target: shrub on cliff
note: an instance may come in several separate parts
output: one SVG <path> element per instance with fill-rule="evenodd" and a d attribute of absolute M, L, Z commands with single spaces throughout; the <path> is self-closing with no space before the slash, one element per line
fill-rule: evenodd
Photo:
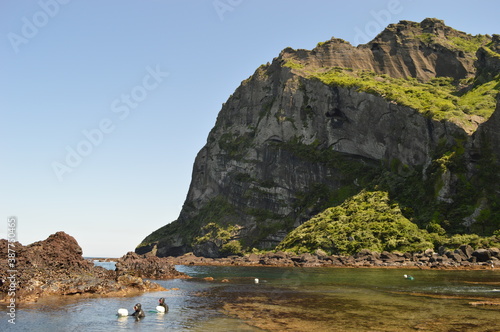
<path fill-rule="evenodd" d="M 193 242 L 195 248 L 194 253 L 201 256 L 208 257 L 214 257 L 234 255 L 239 255 L 242 251 L 242 247 L 239 241 L 234 239 L 240 227 L 236 225 L 230 225 L 225 228 L 214 222 L 210 222 L 202 228 L 203 236 L 196 237 Z"/>
<path fill-rule="evenodd" d="M 327 209 L 294 230 L 280 243 L 276 250 L 282 250 L 300 252 L 312 252 L 319 249 L 331 254 L 353 254 L 363 249 L 367 249 L 380 252 L 385 251 L 418 251 L 433 247 L 429 233 L 420 229 L 413 223 L 403 216 L 398 205 L 390 203 L 387 192 L 377 191 L 373 192 L 363 191 L 338 206 Z"/>
<path fill-rule="evenodd" d="M 237 240 L 232 240 L 222 246 L 220 251 L 221 255 L 225 256 L 236 255 L 241 255 L 242 253 L 242 247 L 241 243 Z"/>

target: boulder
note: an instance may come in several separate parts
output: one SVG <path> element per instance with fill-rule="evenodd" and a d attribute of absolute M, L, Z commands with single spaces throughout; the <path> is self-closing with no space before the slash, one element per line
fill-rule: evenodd
<path fill-rule="evenodd" d="M 211 258 L 216 258 L 221 257 L 220 250 L 216 243 L 210 241 L 206 241 L 206 242 L 194 246 L 193 253 L 197 256 L 199 256 Z"/>
<path fill-rule="evenodd" d="M 255 264 L 257 264 L 258 263 L 260 259 L 259 255 L 252 253 L 245 257 L 244 256 L 244 261 L 249 262 Z"/>
<path fill-rule="evenodd" d="M 366 249 L 363 249 L 356 254 L 353 256 L 358 260 L 363 260 L 372 261 L 380 259 L 381 256 L 380 253 L 376 252 Z"/>
<path fill-rule="evenodd" d="M 487 249 L 489 250 L 491 257 L 493 257 L 499 259 L 500 259 L 500 249 L 498 248 L 491 248 Z"/>
<path fill-rule="evenodd" d="M 453 252 L 453 253 L 458 254 L 461 258 L 463 260 L 467 260 L 469 257 L 460 249 L 455 249 Z"/>
<path fill-rule="evenodd" d="M 323 259 L 327 257 L 328 255 L 325 251 L 321 249 L 317 249 L 315 252 L 315 254 L 319 259 Z"/>
<path fill-rule="evenodd" d="M 426 249 L 423 254 L 425 255 L 423 256 L 431 257 L 434 253 L 435 252 L 431 249 Z"/>
<path fill-rule="evenodd" d="M 445 253 L 448 249 L 444 246 L 440 246 L 438 249 L 438 254 L 440 255 L 444 255 Z"/>
<path fill-rule="evenodd" d="M 461 262 L 463 260 L 463 256 L 456 252 L 447 251 L 446 256 L 456 262 Z"/>
<path fill-rule="evenodd" d="M 459 251 L 460 249 L 466 257 L 468 259 L 472 257 L 473 249 L 470 245 L 462 245 L 459 247 Z"/>
<path fill-rule="evenodd" d="M 397 253 L 392 253 L 385 251 L 383 251 L 380 255 L 380 259 L 385 262 L 392 263 L 401 263 L 405 261 L 405 259 L 404 255 Z"/>
<path fill-rule="evenodd" d="M 300 262 L 307 263 L 314 263 L 318 262 L 318 260 L 317 256 L 315 256 L 309 253 L 305 253 L 301 255 L 300 256 Z"/>
<path fill-rule="evenodd" d="M 490 260 L 491 258 L 491 252 L 487 249 L 478 249 L 472 252 L 472 257 L 475 257 L 477 262 L 486 262 Z"/>
<path fill-rule="evenodd" d="M 288 254 L 282 251 L 278 251 L 274 253 L 273 252 L 269 253 L 269 258 L 274 259 L 283 260 L 288 258 Z"/>

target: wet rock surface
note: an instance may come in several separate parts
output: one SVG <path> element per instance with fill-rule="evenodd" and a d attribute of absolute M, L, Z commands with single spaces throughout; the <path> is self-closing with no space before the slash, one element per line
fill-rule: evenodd
<path fill-rule="evenodd" d="M 16 302 L 36 301 L 39 297 L 54 295 L 114 296 L 124 296 L 139 292 L 163 290 L 158 284 L 142 279 L 160 276 L 164 279 L 178 277 L 183 275 L 167 264 L 155 264 L 146 258 L 141 265 L 142 257 L 134 257 L 134 265 L 127 265 L 131 258 L 126 255 L 118 261 L 128 270 L 120 269 L 114 272 L 95 265 L 82 256 L 82 249 L 73 237 L 63 232 L 57 232 L 46 239 L 24 246 L 18 242 L 13 243 L 3 239 L 0 240 L 0 258 L 5 263 L 0 265 L 0 301 L 10 301 L 14 297 Z M 145 266 L 149 267 L 144 272 L 137 272 Z M 8 262 L 8 258 L 14 259 Z"/>

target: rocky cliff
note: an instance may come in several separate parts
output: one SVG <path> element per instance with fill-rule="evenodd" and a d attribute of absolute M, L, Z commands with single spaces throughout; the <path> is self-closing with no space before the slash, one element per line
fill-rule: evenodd
<path fill-rule="evenodd" d="M 355 47 L 342 40 L 333 38 L 310 50 L 285 49 L 272 62 L 258 68 L 252 76 L 243 82 L 223 106 L 204 146 L 195 159 L 191 184 L 185 203 L 178 219 L 152 233 L 136 249 L 137 253 L 151 252 L 158 256 L 180 255 L 193 250 L 196 254 L 214 257 L 244 249 L 273 249 L 291 231 L 322 210 L 337 205 L 364 189 L 374 188 L 387 191 L 392 199 L 400 204 L 406 217 L 419 226 L 451 232 L 478 231 L 476 224 L 484 234 L 498 228 L 498 196 L 484 172 L 486 168 L 491 172 L 498 164 L 493 157 L 498 151 L 499 110 L 492 116 L 500 84 L 499 69 L 499 36 L 472 36 L 448 27 L 438 19 L 427 19 L 419 23 L 404 21 L 389 26 L 368 44 Z"/>

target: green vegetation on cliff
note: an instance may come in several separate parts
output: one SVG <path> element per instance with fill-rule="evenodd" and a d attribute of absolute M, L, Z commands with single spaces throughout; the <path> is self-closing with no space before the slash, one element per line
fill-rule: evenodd
<path fill-rule="evenodd" d="M 327 209 L 292 231 L 281 243 L 277 249 L 298 252 L 312 252 L 319 249 L 331 254 L 353 254 L 363 249 L 367 249 L 380 252 L 385 251 L 416 251 L 434 247 L 429 234 L 425 231 L 420 229 L 413 223 L 403 216 L 398 204 L 391 204 L 387 193 L 378 191 L 373 192 L 363 191 L 338 206 Z"/>
<path fill-rule="evenodd" d="M 237 225 L 230 225 L 226 227 L 222 227 L 215 222 L 211 222 L 202 227 L 204 235 L 196 237 L 193 242 L 193 245 L 203 245 L 207 243 L 213 243 L 219 250 L 220 254 L 225 256 L 230 255 L 236 255 L 242 253 L 242 247 L 240 242 L 233 238 L 237 235 L 239 228 Z"/>
<path fill-rule="evenodd" d="M 477 35 L 475 36 L 458 33 L 454 36 L 450 37 L 442 37 L 432 33 L 423 33 L 415 36 L 415 38 L 421 41 L 426 44 L 431 45 L 436 44 L 441 45 L 447 48 L 452 50 L 465 52 L 473 54 L 482 46 L 489 42 L 490 38 L 486 35 Z"/>
<path fill-rule="evenodd" d="M 195 213 L 193 217 L 186 223 L 177 220 L 162 227 L 155 231 L 144 239 L 136 248 L 140 248 L 164 240 L 168 240 L 175 242 L 170 236 L 174 236 L 182 239 L 186 243 L 191 244 L 195 237 L 199 236 L 200 229 L 205 225 L 216 220 L 221 222 L 230 218 L 234 218 L 235 214 L 234 207 L 221 197 L 215 197 L 209 202 Z M 187 209 L 194 209 L 188 206 Z"/>
<path fill-rule="evenodd" d="M 329 169 L 332 175 L 320 183 L 313 184 L 297 193 L 293 208 L 299 213 L 306 211 L 319 212 L 329 207 L 338 205 L 364 188 L 368 190 L 382 190 L 388 192 L 392 200 L 398 203 L 404 216 L 419 227 L 433 232 L 437 228 L 448 234 L 463 234 L 472 232 L 484 236 L 491 235 L 495 230 L 500 229 L 500 199 L 495 191 L 500 180 L 500 167 L 487 144 L 483 145 L 479 152 L 480 158 L 476 161 L 479 172 L 471 174 L 467 165 L 463 138 L 457 138 L 453 148 L 443 146 L 425 170 L 421 167 L 410 167 L 395 159 L 383 162 L 377 162 L 363 158 L 357 158 L 321 147 L 318 141 L 308 145 L 301 143 L 298 137 L 287 142 L 277 143 L 276 146 L 311 164 L 320 164 Z M 474 217 L 474 222 L 469 225 L 464 221 Z M 476 217 L 474 214 L 476 210 L 480 211 Z M 452 195 L 452 199 L 446 195 Z"/>
<path fill-rule="evenodd" d="M 437 120 L 452 120 L 462 124 L 468 121 L 468 116 L 473 115 L 480 116 L 486 119 L 493 113 L 496 103 L 496 96 L 500 90 L 500 74 L 492 80 L 485 83 L 473 85 L 467 92 L 463 93 L 457 83 L 448 77 L 437 77 L 426 83 L 420 82 L 414 78 L 393 78 L 387 75 L 368 71 L 357 71 L 347 68 L 334 67 L 327 71 L 310 73 L 310 77 L 317 79 L 328 85 L 354 88 L 360 92 L 364 92 L 380 96 L 395 103 L 413 108 Z"/>
<path fill-rule="evenodd" d="M 282 66 L 294 69 L 301 69 L 305 67 L 304 65 L 289 59 L 289 60 Z"/>
<path fill-rule="evenodd" d="M 329 254 L 354 254 L 364 249 L 380 252 L 385 251 L 418 252 L 427 249 L 437 249 L 440 245 L 454 250 L 463 244 L 468 244 L 476 248 L 500 246 L 500 231 L 489 237 L 483 237 L 473 234 L 447 236 L 443 229 L 435 225 L 427 230 L 421 229 L 404 216 L 399 205 L 390 200 L 387 192 L 379 191 L 363 191 L 348 199 L 340 205 L 324 210 L 288 234 L 286 238 L 278 245 L 277 250 L 289 251 L 301 253 L 307 252 L 312 253 L 319 249 Z"/>

